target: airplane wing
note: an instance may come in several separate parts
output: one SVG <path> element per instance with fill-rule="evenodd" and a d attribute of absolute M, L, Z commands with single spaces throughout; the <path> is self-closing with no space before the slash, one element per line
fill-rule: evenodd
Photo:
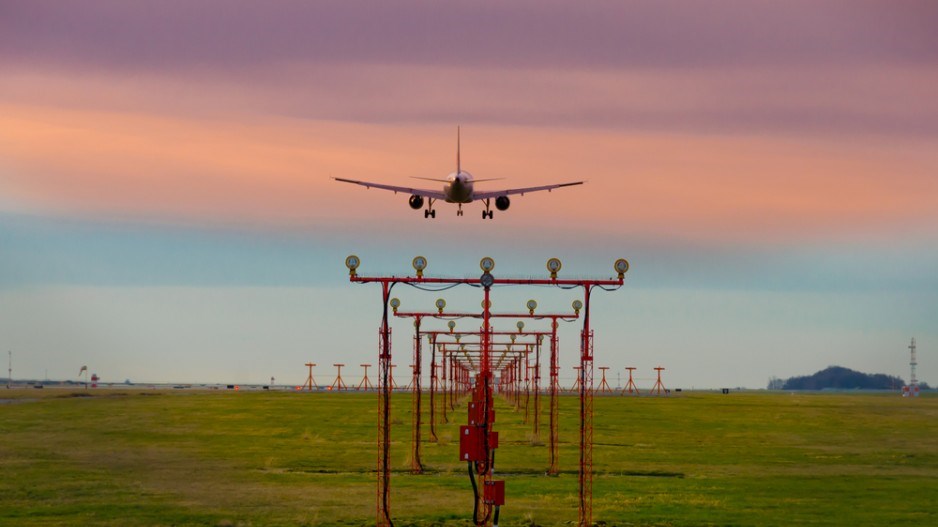
<path fill-rule="evenodd" d="M 408 194 L 421 196 L 434 199 L 445 200 L 446 196 L 442 190 L 430 190 L 395 186 L 376 183 L 353 180 L 341 178 L 332 178 L 337 181 L 355 184 L 369 188 L 374 188 L 396 192 L 400 192 Z"/>
<path fill-rule="evenodd" d="M 476 200 L 481 200 L 514 194 L 518 194 L 522 195 L 526 193 L 541 191 L 550 191 L 557 188 L 584 184 L 584 180 L 575 182 L 547 185 L 532 187 L 511 189 L 492 191 L 475 191 L 472 197 Z"/>

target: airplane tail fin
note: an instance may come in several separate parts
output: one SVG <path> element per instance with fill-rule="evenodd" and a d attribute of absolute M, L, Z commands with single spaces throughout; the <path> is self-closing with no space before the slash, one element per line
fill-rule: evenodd
<path fill-rule="evenodd" d="M 461 127 L 457 126 L 457 173 L 458 175 L 461 171 L 460 152 L 460 128 Z"/>

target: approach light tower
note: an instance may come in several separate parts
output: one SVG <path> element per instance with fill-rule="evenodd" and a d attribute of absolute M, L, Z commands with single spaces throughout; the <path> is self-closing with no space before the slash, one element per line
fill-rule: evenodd
<path fill-rule="evenodd" d="M 12 351 L 8 350 L 9 359 L 8 366 L 8 374 L 7 389 L 11 389 L 12 385 Z"/>
<path fill-rule="evenodd" d="M 916 353 L 916 342 L 914 337 L 913 337 L 909 346 L 910 352 L 910 380 L 909 385 L 903 388 L 903 396 L 908 396 L 915 397 L 919 395 L 919 388 L 916 376 L 916 368 L 917 364 Z"/>

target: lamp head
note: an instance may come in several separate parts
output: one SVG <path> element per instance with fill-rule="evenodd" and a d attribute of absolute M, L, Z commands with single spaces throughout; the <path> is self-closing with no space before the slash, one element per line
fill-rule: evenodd
<path fill-rule="evenodd" d="M 547 262 L 546 266 L 550 274 L 551 279 L 557 279 L 557 274 L 562 267 L 561 261 L 557 258 L 550 258 Z"/>
<path fill-rule="evenodd" d="M 349 273 L 351 277 L 356 277 L 356 271 L 360 264 L 360 259 L 355 255 L 350 255 L 346 258 L 345 263 L 346 267 L 349 269 Z"/>
<path fill-rule="evenodd" d="M 418 278 L 422 278 L 423 274 L 423 270 L 427 267 L 427 259 L 422 256 L 416 256 L 412 261 L 412 265 L 415 270 Z"/>

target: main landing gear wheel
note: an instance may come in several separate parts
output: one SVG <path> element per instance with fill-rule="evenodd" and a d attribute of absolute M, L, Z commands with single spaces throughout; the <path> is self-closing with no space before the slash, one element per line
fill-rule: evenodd
<path fill-rule="evenodd" d="M 457 216 L 463 216 L 463 211 L 461 207 L 461 204 L 458 205 Z"/>
<path fill-rule="evenodd" d="M 433 210 L 427 209 L 429 210 L 425 210 L 425 218 L 429 218 L 431 217 L 435 219 L 435 210 Z"/>
<path fill-rule="evenodd" d="M 489 210 L 486 210 L 482 211 L 482 218 L 484 219 L 489 218 L 487 219 L 492 219 L 493 217 L 493 211 Z"/>

